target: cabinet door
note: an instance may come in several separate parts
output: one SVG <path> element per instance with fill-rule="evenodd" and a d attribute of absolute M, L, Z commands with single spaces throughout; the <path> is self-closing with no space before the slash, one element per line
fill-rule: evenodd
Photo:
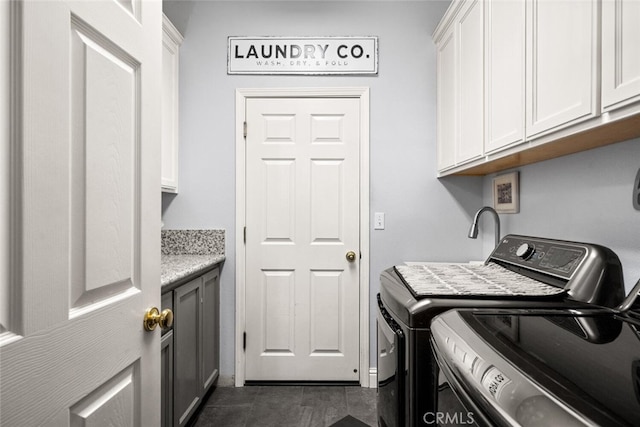
<path fill-rule="evenodd" d="M 603 112 L 640 100 L 640 2 L 636 0 L 604 0 L 602 4 L 602 92 Z"/>
<path fill-rule="evenodd" d="M 527 51 L 530 74 L 527 79 L 527 137 L 531 136 L 591 117 L 595 114 L 595 88 L 597 73 L 597 0 L 580 1 L 566 0 L 551 1 L 543 0 L 533 0 L 528 3 L 530 20 L 528 30 L 528 46 Z"/>
<path fill-rule="evenodd" d="M 483 4 L 481 0 L 474 0 L 469 2 L 468 6 L 461 11 L 457 26 L 459 41 L 458 63 L 459 87 L 459 93 L 457 103 L 459 113 L 456 163 L 460 163 L 482 155 L 483 151 L 484 125 L 484 99 L 483 95 L 484 79 L 484 73 L 483 10 Z"/>
<path fill-rule="evenodd" d="M 202 276 L 190 282 L 181 286 L 174 291 L 174 308 L 175 320 L 173 328 L 174 338 L 174 426 L 184 426 L 199 403 L 201 394 L 201 343 L 202 331 L 201 326 Z"/>
<path fill-rule="evenodd" d="M 163 16 L 162 80 L 163 84 L 162 99 L 162 124 L 161 147 L 161 182 L 162 192 L 178 193 L 178 144 L 179 138 L 178 127 L 179 61 L 179 47 L 183 38 L 167 18 Z"/>
<path fill-rule="evenodd" d="M 455 165 L 456 123 L 456 55 L 454 26 L 452 26 L 444 35 L 437 45 L 437 142 L 438 170 L 442 170 Z"/>
<path fill-rule="evenodd" d="M 512 144 L 516 144 L 524 141 L 524 125 L 525 117 L 524 113 L 525 97 L 525 33 L 526 21 L 524 0 L 513 0 L 509 1 L 486 1 L 485 6 L 485 17 L 486 27 L 485 36 L 486 72 L 485 76 L 486 92 L 486 123 L 485 152 L 491 152 Z"/>
<path fill-rule="evenodd" d="M 173 331 L 170 331 L 162 336 L 161 343 L 161 427 L 169 427 L 173 426 L 173 347 Z"/>
<path fill-rule="evenodd" d="M 203 394 L 207 391 L 218 377 L 219 369 L 219 285 L 220 281 L 219 277 L 219 269 L 217 268 L 203 276 L 203 286 L 202 329 L 203 333 L 202 346 L 203 355 L 202 360 L 202 380 Z"/>
<path fill-rule="evenodd" d="M 173 343 L 173 329 L 162 329 L 161 352 L 161 427 L 169 427 L 173 426 Z M 162 294 L 161 299 L 161 310 L 169 309 L 173 311 L 173 292 L 167 292 Z"/>

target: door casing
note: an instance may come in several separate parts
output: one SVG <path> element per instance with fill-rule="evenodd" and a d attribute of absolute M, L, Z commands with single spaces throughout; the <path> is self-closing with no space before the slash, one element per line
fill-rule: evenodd
<path fill-rule="evenodd" d="M 270 88 L 236 89 L 236 209 L 235 258 L 236 268 L 235 371 L 235 387 L 243 387 L 245 382 L 245 355 L 243 345 L 246 320 L 245 296 L 246 292 L 245 269 L 245 254 L 244 231 L 246 212 L 246 156 L 244 132 L 245 106 L 247 98 L 273 98 L 277 97 L 290 98 L 358 98 L 360 102 L 360 133 L 361 137 L 360 146 L 360 271 L 359 286 L 360 292 L 359 311 L 360 328 L 359 333 L 360 348 L 359 363 L 359 380 L 362 387 L 370 387 L 369 342 L 370 319 L 369 314 L 369 154 L 369 87 L 341 87 L 336 88 Z"/>

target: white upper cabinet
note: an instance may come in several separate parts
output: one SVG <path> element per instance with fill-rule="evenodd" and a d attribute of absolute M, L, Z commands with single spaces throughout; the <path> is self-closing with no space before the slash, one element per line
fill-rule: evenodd
<path fill-rule="evenodd" d="M 453 26 L 445 32 L 437 46 L 437 137 L 438 169 L 441 170 L 455 165 L 456 118 L 456 64 L 455 35 Z"/>
<path fill-rule="evenodd" d="M 434 35 L 437 47 L 437 92 L 438 116 L 437 120 L 438 162 L 438 169 L 442 170 L 483 155 L 483 145 L 484 120 L 483 75 L 484 62 L 483 51 L 483 0 L 464 0 L 453 6 L 449 11 Z"/>
<path fill-rule="evenodd" d="M 640 137 L 640 0 L 453 0 L 433 35 L 437 51 L 438 167 L 440 175 L 459 174 L 483 175 L 634 138 Z"/>
<path fill-rule="evenodd" d="M 553 0 L 531 0 L 526 3 L 529 10 L 527 61 L 530 67 L 527 83 L 527 114 L 526 133 L 529 137 L 589 118 L 599 113 L 596 109 L 597 68 L 598 28 L 597 1 Z"/>
<path fill-rule="evenodd" d="M 183 40 L 182 36 L 167 18 L 163 14 L 163 42 L 162 59 L 163 63 L 162 74 L 163 85 L 162 98 L 162 119 L 161 156 L 162 160 L 161 169 L 161 186 L 163 192 L 178 193 L 178 148 L 179 142 L 178 127 L 179 63 L 179 47 Z"/>
<path fill-rule="evenodd" d="M 484 151 L 488 153 L 512 145 L 524 142 L 525 70 L 525 0 L 513 0 L 511 1 L 487 1 L 485 8 L 485 55 L 486 59 L 485 78 L 485 94 L 486 128 L 484 144 Z"/>
<path fill-rule="evenodd" d="M 472 0 L 461 10 L 460 17 L 456 24 L 459 37 L 459 93 L 458 100 L 459 116 L 458 127 L 459 137 L 457 142 L 456 159 L 458 163 L 481 156 L 483 152 L 484 116 L 484 99 L 483 94 L 484 78 L 483 74 L 484 64 L 483 51 L 484 47 L 483 30 L 483 0 Z"/>
<path fill-rule="evenodd" d="M 602 103 L 603 111 L 609 111 L 640 100 L 640 0 L 603 0 L 602 5 Z"/>

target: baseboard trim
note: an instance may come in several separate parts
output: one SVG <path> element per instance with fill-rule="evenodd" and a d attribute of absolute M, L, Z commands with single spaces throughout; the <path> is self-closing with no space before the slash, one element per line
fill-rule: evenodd
<path fill-rule="evenodd" d="M 377 388 L 377 368 L 375 367 L 369 369 L 369 388 Z"/>
<path fill-rule="evenodd" d="M 245 386 L 355 386 L 359 385 L 358 381 L 279 381 L 270 381 L 245 381 Z"/>
<path fill-rule="evenodd" d="M 224 375 L 220 375 L 218 378 L 216 385 L 218 387 L 234 387 L 235 383 L 235 379 L 233 375 L 229 376 Z"/>
<path fill-rule="evenodd" d="M 235 379 L 233 375 L 227 376 L 220 375 L 216 383 L 216 387 L 231 387 L 238 386 L 235 383 Z M 377 388 L 377 368 L 369 368 L 369 388 Z M 247 381 L 245 385 L 259 385 L 258 382 Z M 337 385 L 350 385 L 355 383 L 348 382 L 350 384 L 342 383 Z M 315 384 L 320 384 L 323 382 L 319 382 Z M 324 384 L 328 384 L 326 381 Z"/>

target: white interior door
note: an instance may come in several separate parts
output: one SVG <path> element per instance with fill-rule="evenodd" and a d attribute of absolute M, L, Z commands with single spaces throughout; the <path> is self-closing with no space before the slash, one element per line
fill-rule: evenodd
<path fill-rule="evenodd" d="M 11 240 L 9 259 L 0 259 L 7 274 L 3 276 L 0 307 L 8 310 L 0 330 L 0 424 L 4 426 L 147 426 L 160 425 L 160 332 L 144 332 L 142 322 L 145 308 L 160 304 L 159 265 L 160 195 L 157 187 L 160 177 L 159 142 L 161 43 L 161 2 L 137 0 L 66 1 L 11 1 L 12 24 L 11 45 L 15 51 L 12 83 L 10 163 L 2 162 L 2 184 L 12 207 L 1 227 Z"/>
<path fill-rule="evenodd" d="M 359 161 L 360 139 L 360 100 L 353 98 L 248 98 L 246 102 L 246 357 L 246 381 L 357 381 L 359 377 L 359 304 L 360 184 Z M 349 262 L 346 254 L 354 251 L 355 259 Z"/>

